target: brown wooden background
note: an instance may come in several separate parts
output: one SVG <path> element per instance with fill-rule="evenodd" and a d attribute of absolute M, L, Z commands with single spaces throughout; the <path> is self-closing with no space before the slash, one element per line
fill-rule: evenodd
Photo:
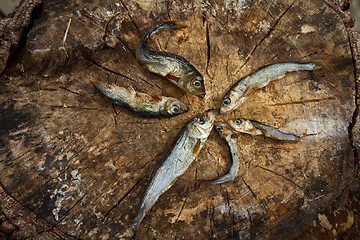
<path fill-rule="evenodd" d="M 344 238 L 351 239 L 359 234 L 359 190 L 358 169 L 359 129 L 358 125 L 359 33 L 352 31 L 353 21 L 347 1 L 300 0 L 302 1 L 263 1 L 45 1 L 40 9 L 35 6 L 42 1 L 25 2 L 13 17 L 1 22 L 1 69 L 7 67 L 0 80 L 0 147 L 0 181 L 1 185 L 0 236 L 17 239 L 28 237 L 36 239 L 109 239 L 124 238 L 129 235 L 128 228 L 136 214 L 138 205 L 154 165 L 169 149 L 176 134 L 189 118 L 209 108 L 217 108 L 226 90 L 240 78 L 267 64 L 289 61 L 316 63 L 321 69 L 311 72 L 293 73 L 261 90 L 234 112 L 217 118 L 223 120 L 239 116 L 254 119 L 298 135 L 307 134 L 300 143 L 283 143 L 261 137 L 242 136 L 239 140 L 239 152 L 242 159 L 240 173 L 234 182 L 221 185 L 208 185 L 198 180 L 213 178 L 226 171 L 229 155 L 226 145 L 215 133 L 211 134 L 204 148 L 187 172 L 156 203 L 142 223 L 135 239 L 209 239 L 275 239 Z M 155 22 L 169 19 L 185 21 L 189 26 L 185 31 L 159 33 L 152 38 L 151 45 L 155 48 L 180 54 L 190 61 L 205 77 L 206 97 L 202 99 L 186 94 L 163 79 L 144 70 L 137 62 L 134 54 L 141 34 Z M 153 119 L 139 117 L 126 109 L 112 105 L 89 84 L 90 79 L 112 82 L 150 93 L 176 97 L 189 104 L 191 109 L 188 113 L 172 118 Z M 105 23 L 113 14 L 118 14 L 110 24 L 108 38 L 103 39 Z M 20 37 L 29 32 L 26 38 Z"/>

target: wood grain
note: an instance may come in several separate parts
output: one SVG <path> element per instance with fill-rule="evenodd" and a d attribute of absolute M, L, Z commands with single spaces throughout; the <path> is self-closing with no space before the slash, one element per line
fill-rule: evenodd
<path fill-rule="evenodd" d="M 230 157 L 226 144 L 213 132 L 191 167 L 167 192 L 162 195 L 145 218 L 135 236 L 136 239 L 207 239 L 288 239 L 303 231 L 318 215 L 321 211 L 332 204 L 356 177 L 357 149 L 353 138 L 358 126 L 353 126 L 357 105 L 355 101 L 357 90 L 352 50 L 345 22 L 333 5 L 320 0 L 283 1 L 183 1 L 109 1 L 45 2 L 41 16 L 35 23 L 29 34 L 25 56 L 17 67 L 6 72 L 0 79 L 0 120 L 0 182 L 5 194 L 43 221 L 62 238 L 101 239 L 115 239 L 129 237 L 129 227 L 136 214 L 153 166 L 169 149 L 176 134 L 191 117 L 210 108 L 218 108 L 225 92 L 238 80 L 265 65 L 287 61 L 316 63 L 321 68 L 315 71 L 291 73 L 256 93 L 239 108 L 230 114 L 217 116 L 218 121 L 238 117 L 250 118 L 278 128 L 283 131 L 305 136 L 300 143 L 286 143 L 262 137 L 241 136 L 238 140 L 241 165 L 239 176 L 232 182 L 220 185 L 210 185 L 199 180 L 212 179 L 226 171 Z M 134 54 L 141 34 L 154 23 L 166 20 L 181 20 L 189 26 L 183 31 L 157 33 L 150 41 L 152 47 L 181 55 L 191 62 L 205 77 L 206 98 L 202 99 L 179 90 L 165 79 L 146 71 L 137 61 Z M 190 106 L 190 112 L 171 118 L 143 118 L 124 108 L 112 105 L 91 86 L 90 80 L 112 82 L 152 94 L 176 97 Z M 104 39 L 104 25 L 114 14 L 107 34 Z M 64 43 L 64 34 L 68 27 L 68 32 Z"/>

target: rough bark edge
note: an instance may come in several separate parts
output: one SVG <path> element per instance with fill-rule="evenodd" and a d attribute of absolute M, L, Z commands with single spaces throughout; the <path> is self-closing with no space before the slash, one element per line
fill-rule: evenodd
<path fill-rule="evenodd" d="M 294 239 L 316 239 L 320 238 L 333 237 L 341 239 L 352 239 L 360 234 L 360 227 L 359 222 L 360 216 L 359 211 L 355 212 L 354 223 L 350 228 L 342 231 L 338 231 L 334 236 L 334 228 L 328 230 L 320 218 L 321 216 L 325 216 L 326 222 L 331 214 L 340 212 L 351 208 L 352 207 L 360 205 L 360 189 L 359 191 L 360 183 L 359 175 L 360 171 L 359 164 L 360 155 L 360 150 L 357 146 L 354 131 L 359 130 L 359 126 L 357 122 L 359 115 L 360 93 L 359 89 L 360 73 L 360 32 L 353 30 L 355 22 L 351 12 L 351 0 L 325 0 L 326 3 L 333 8 L 335 12 L 339 15 L 343 22 L 346 30 L 348 34 L 354 67 L 355 87 L 355 109 L 352 116 L 352 120 L 348 127 L 348 134 L 354 156 L 354 163 L 355 173 L 354 180 L 349 185 L 345 186 L 341 193 L 330 206 L 319 213 L 317 218 L 301 233 L 294 237 Z"/>
<path fill-rule="evenodd" d="M 349 133 L 350 143 L 351 143 L 354 154 L 355 160 L 354 167 L 356 168 L 357 176 L 358 179 L 359 175 L 359 154 L 360 154 L 359 150 L 356 145 L 356 137 L 354 133 L 356 129 L 357 119 L 359 115 L 359 92 L 360 70 L 360 32 L 353 31 L 350 29 L 348 29 L 349 36 L 351 49 L 354 62 L 355 72 L 355 103 L 356 107 L 352 117 L 352 121 L 349 126 Z"/>
<path fill-rule="evenodd" d="M 351 12 L 351 0 L 325 0 L 326 3 L 333 8 L 335 12 L 339 15 L 343 22 L 346 30 L 348 34 L 353 61 L 354 67 L 355 89 L 355 109 L 352 116 L 352 120 L 348 127 L 348 132 L 349 140 L 351 144 L 355 160 L 354 165 L 356 173 L 355 177 L 354 182 L 359 178 L 359 159 L 360 149 L 357 148 L 356 144 L 356 140 L 354 135 L 354 131 L 356 130 L 357 119 L 359 115 L 359 107 L 360 99 L 359 92 L 360 70 L 360 32 L 354 31 L 353 29 L 355 22 Z"/>
<path fill-rule="evenodd" d="M 26 39 L 28 33 L 32 27 L 34 19 L 38 14 L 41 9 L 43 2 L 42 0 L 22 0 L 18 7 L 6 18 L 0 21 L 0 76 L 1 76 L 12 57 L 17 54 L 22 47 L 26 44 Z"/>

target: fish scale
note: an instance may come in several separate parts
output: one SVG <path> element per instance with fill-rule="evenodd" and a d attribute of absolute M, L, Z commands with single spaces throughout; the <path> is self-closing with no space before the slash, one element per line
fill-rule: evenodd
<path fill-rule="evenodd" d="M 139 45 L 136 54 L 137 59 L 151 72 L 158 74 L 167 79 L 178 87 L 199 97 L 204 97 L 205 95 L 204 79 L 200 72 L 184 58 L 178 55 L 172 53 L 155 50 L 148 47 L 148 40 L 152 34 L 162 30 L 166 30 L 170 29 L 175 30 L 181 29 L 187 26 L 175 21 L 169 21 L 167 22 L 161 22 L 154 25 L 147 29 L 141 37 Z"/>

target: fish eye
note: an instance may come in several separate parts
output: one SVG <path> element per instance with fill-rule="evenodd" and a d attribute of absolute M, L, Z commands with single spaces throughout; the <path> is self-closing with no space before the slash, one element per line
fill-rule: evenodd
<path fill-rule="evenodd" d="M 192 83 L 193 86 L 197 87 L 201 87 L 202 85 L 201 81 L 196 79 L 196 81 L 195 79 Z"/>
<path fill-rule="evenodd" d="M 236 125 L 240 125 L 242 121 L 239 119 L 235 119 L 234 122 Z"/>
<path fill-rule="evenodd" d="M 206 118 L 202 115 L 198 118 L 198 120 L 200 124 L 204 124 L 206 122 Z"/>
<path fill-rule="evenodd" d="M 178 113 L 179 111 L 179 107 L 176 105 L 172 107 L 172 112 L 174 113 Z"/>
<path fill-rule="evenodd" d="M 216 130 L 221 131 L 222 129 L 222 127 L 221 126 L 217 126 L 216 129 Z"/>
<path fill-rule="evenodd" d="M 231 100 L 229 98 L 225 98 L 222 103 L 225 107 L 226 106 L 230 104 L 231 102 Z"/>

